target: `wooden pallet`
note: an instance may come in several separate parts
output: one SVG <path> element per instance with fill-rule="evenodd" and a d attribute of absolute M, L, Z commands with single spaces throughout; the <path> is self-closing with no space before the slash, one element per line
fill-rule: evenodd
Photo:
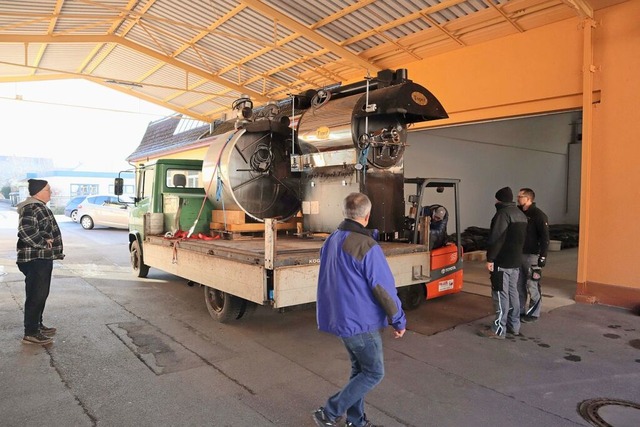
<path fill-rule="evenodd" d="M 213 235 L 220 235 L 227 239 L 231 239 L 239 237 L 244 233 L 263 233 L 265 229 L 265 224 L 263 223 L 226 224 L 219 222 L 210 222 L 210 229 Z M 296 217 L 286 222 L 277 222 L 276 227 L 277 231 L 301 231 L 302 217 Z"/>

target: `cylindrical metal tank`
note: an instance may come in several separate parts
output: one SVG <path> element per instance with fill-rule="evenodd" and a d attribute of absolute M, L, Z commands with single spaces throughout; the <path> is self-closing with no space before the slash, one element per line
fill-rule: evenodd
<path fill-rule="evenodd" d="M 288 127 L 265 120 L 243 128 L 211 137 L 209 148 L 205 156 L 203 166 L 203 176 L 208 197 L 216 209 L 237 210 L 243 211 L 252 219 L 262 221 L 266 218 L 278 218 L 283 220 L 291 217 L 297 213 L 300 207 L 298 179 L 291 176 L 290 169 L 290 131 Z"/>

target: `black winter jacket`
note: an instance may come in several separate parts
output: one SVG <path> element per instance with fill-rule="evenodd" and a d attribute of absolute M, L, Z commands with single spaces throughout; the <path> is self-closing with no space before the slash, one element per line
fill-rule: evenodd
<path fill-rule="evenodd" d="M 527 218 L 514 202 L 499 202 L 495 204 L 497 211 L 491 221 L 487 252 L 487 262 L 493 262 L 496 267 L 509 268 L 517 268 L 521 266 L 522 251 L 526 233 L 527 225 Z"/>
<path fill-rule="evenodd" d="M 523 251 L 524 254 L 538 254 L 541 256 L 546 257 L 549 244 L 549 236 L 548 217 L 541 209 L 537 208 L 535 203 L 532 203 L 527 210 L 523 210 L 524 213 L 528 220 L 527 231 Z"/>

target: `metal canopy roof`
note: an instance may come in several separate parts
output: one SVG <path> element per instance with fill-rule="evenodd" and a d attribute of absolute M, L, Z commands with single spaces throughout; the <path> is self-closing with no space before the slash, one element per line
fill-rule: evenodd
<path fill-rule="evenodd" d="M 363 78 L 385 68 L 397 69 L 410 62 L 577 16 L 592 16 L 594 9 L 620 0 L 300 0 L 35 0 L 5 0 L 0 3 L 0 82 L 26 81 L 69 78 L 84 78 L 207 122 L 219 117 L 242 94 L 248 94 L 257 104 L 285 98 L 288 94 Z"/>

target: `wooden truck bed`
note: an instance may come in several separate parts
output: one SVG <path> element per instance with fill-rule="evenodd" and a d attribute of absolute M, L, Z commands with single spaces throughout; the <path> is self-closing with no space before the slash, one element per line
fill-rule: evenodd
<path fill-rule="evenodd" d="M 264 266 L 265 256 L 265 239 L 261 237 L 246 237 L 231 240 L 169 239 L 162 236 L 147 236 L 148 242 L 155 245 L 174 247 L 177 243 L 178 248 L 213 256 L 226 258 L 248 264 Z M 277 240 L 274 267 L 302 265 L 317 263 L 319 258 L 319 252 L 324 240 L 320 238 L 302 238 L 291 236 L 279 236 Z M 426 245 L 391 242 L 380 242 L 383 251 L 387 257 L 396 255 L 429 251 Z"/>

